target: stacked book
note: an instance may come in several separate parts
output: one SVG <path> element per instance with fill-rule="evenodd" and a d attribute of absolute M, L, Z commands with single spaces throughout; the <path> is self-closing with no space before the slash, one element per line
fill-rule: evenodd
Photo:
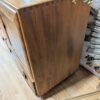
<path fill-rule="evenodd" d="M 90 71 L 98 77 L 100 78 L 100 10 L 94 7 L 91 9 L 89 20 L 89 21 L 87 29 L 86 34 L 84 45 L 81 59 L 80 64 Z M 99 3 L 100 5 L 100 0 Z"/>

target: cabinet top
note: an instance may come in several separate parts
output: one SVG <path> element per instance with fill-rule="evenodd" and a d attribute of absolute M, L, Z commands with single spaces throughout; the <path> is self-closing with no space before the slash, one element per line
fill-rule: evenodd
<path fill-rule="evenodd" d="M 18 9 L 30 6 L 35 5 L 36 5 L 47 2 L 52 1 L 54 0 L 0 0 L 1 1 L 2 1 L 8 4 L 17 9 Z"/>

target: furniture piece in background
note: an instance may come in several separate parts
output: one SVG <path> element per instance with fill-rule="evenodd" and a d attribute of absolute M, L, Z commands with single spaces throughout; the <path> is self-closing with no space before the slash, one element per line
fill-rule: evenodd
<path fill-rule="evenodd" d="M 35 88 L 35 92 L 40 96 L 43 95 L 52 88 L 56 85 L 74 72 L 75 72 L 79 65 L 79 62 L 82 48 L 85 34 L 84 34 L 86 29 L 90 7 L 86 4 L 84 4 L 82 0 L 78 0 L 76 5 L 70 0 L 36 0 L 38 1 L 30 0 L 31 1 L 25 0 L 1 0 L 0 3 L 0 16 L 2 24 L 0 27 L 3 34 L 0 34 L 1 39 L 5 42 L 4 43 L 17 62 L 19 68 L 22 74 L 32 89 Z"/>

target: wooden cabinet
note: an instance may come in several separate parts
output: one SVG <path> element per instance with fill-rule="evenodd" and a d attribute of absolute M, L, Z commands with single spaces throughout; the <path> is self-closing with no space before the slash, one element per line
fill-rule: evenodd
<path fill-rule="evenodd" d="M 1 18 L 1 15 L 0 18 L 0 41 L 3 47 L 4 48 L 8 51 L 10 51 L 9 47 L 8 46 L 8 41 L 5 29 L 5 27 Z"/>
<path fill-rule="evenodd" d="M 21 37 L 20 33 L 20 29 L 17 29 L 20 27 L 16 25 L 18 24 L 17 19 L 14 21 L 15 20 L 11 21 L 5 16 L 3 16 L 1 15 L 6 28 L 6 31 L 8 35 L 8 38 L 10 42 L 9 43 L 11 46 L 10 47 L 12 51 L 10 52 L 14 53 L 14 54 L 17 58 L 22 66 L 24 71 L 30 79 L 32 81 L 33 81 L 31 73 L 28 62 L 25 52 L 26 52 L 23 45 L 22 41 L 23 39 Z"/>
<path fill-rule="evenodd" d="M 82 0 L 78 0 L 76 5 L 70 0 L 36 0 L 38 1 L 30 0 L 1 0 L 0 3 L 0 14 L 5 32 L 6 37 L 8 41 L 8 48 L 10 49 L 11 53 L 16 60 L 17 58 L 18 67 L 20 66 L 21 71 L 24 76 L 32 87 L 33 83 L 36 90 L 37 95 L 41 96 L 42 95 L 43 95 L 52 88 L 63 80 L 74 72 L 78 68 L 79 64 L 80 56 L 86 28 L 90 7 L 86 4 L 84 4 Z"/>

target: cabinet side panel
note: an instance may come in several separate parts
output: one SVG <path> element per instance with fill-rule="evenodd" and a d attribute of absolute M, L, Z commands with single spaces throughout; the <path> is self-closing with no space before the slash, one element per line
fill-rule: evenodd
<path fill-rule="evenodd" d="M 18 52 L 22 51 L 23 52 L 21 56 L 23 57 L 22 60 L 23 64 L 24 62 L 23 67 L 25 67 L 25 69 L 23 68 L 25 70 L 29 77 L 32 83 L 33 81 L 34 83 L 34 76 L 32 74 L 31 66 L 29 62 L 29 59 L 28 58 L 26 49 L 24 41 L 22 34 L 22 32 L 19 20 L 18 15 L 17 13 L 16 16 L 16 21 L 15 19 L 16 28 L 18 29 L 20 42 L 21 48 L 19 49 L 22 49 Z"/>
<path fill-rule="evenodd" d="M 70 75 L 78 68 L 79 64 L 80 56 L 82 48 L 84 38 L 85 34 L 85 30 L 87 25 L 87 23 L 90 7 L 83 3 L 82 0 L 78 0 L 76 5 L 71 2 L 71 0 L 56 0 L 51 2 L 32 7 L 21 9 L 19 11 L 19 15 L 21 26 L 23 30 L 23 34 L 24 40 L 25 40 L 29 58 L 31 63 L 34 74 L 35 81 L 37 92 L 38 95 L 42 95 L 45 93 L 60 82 Z"/>
<path fill-rule="evenodd" d="M 31 70 L 32 72 L 28 59 L 27 54 L 24 43 L 22 35 L 22 33 L 20 25 L 17 14 L 17 9 L 16 9 L 3 1 L 0 1 L 0 42 L 1 42 L 3 47 L 12 55 L 13 59 L 17 65 L 20 71 L 24 77 L 31 87 L 33 87 L 33 85 L 34 79 Z"/>
<path fill-rule="evenodd" d="M 2 12 L 1 16 L 2 16 L 3 23 L 4 21 L 5 28 L 9 41 L 9 47 L 11 51 L 11 52 L 14 56 L 15 59 L 16 57 L 19 61 L 21 66 L 20 69 L 23 69 L 23 74 L 25 72 L 30 79 L 32 81 L 33 81 L 31 73 L 30 66 L 28 62 L 28 59 L 27 58 L 25 49 L 23 39 L 21 33 L 20 27 L 18 22 L 17 15 L 15 17 L 13 20 L 14 21 L 9 20 L 7 16 L 5 16 Z"/>

